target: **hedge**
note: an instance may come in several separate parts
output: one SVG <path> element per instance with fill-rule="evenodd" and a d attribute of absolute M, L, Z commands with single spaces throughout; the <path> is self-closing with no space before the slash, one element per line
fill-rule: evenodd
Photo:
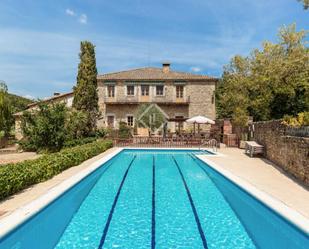
<path fill-rule="evenodd" d="M 112 142 L 110 141 L 99 140 L 91 143 L 61 150 L 60 152 L 50 154 L 46 154 L 37 159 L 24 161 L 19 163 L 0 165 L 0 200 L 1 200 L 22 190 L 30 186 L 47 180 L 67 169 L 73 166 L 78 165 L 84 161 L 103 152 L 112 147 Z"/>
<path fill-rule="evenodd" d="M 93 142 L 97 140 L 97 138 L 95 137 L 88 137 L 84 138 L 71 140 L 67 140 L 69 141 L 64 142 L 64 146 L 62 147 L 67 148 L 72 147 L 85 144 Z"/>

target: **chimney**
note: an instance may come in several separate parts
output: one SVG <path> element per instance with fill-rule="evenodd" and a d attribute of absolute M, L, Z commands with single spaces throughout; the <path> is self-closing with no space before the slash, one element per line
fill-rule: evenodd
<path fill-rule="evenodd" d="M 61 94 L 58 92 L 54 92 L 54 96 L 59 96 Z"/>
<path fill-rule="evenodd" d="M 169 73 L 170 69 L 170 63 L 168 62 L 163 62 L 162 65 L 162 69 L 163 73 Z"/>

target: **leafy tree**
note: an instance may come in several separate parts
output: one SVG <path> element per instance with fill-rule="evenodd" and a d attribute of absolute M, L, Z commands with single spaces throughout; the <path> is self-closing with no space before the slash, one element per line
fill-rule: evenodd
<path fill-rule="evenodd" d="M 309 0 L 298 0 L 298 2 L 302 2 L 304 9 L 307 9 L 305 10 L 309 9 Z"/>
<path fill-rule="evenodd" d="M 67 140 L 71 140 L 78 139 L 85 137 L 90 131 L 89 132 L 88 119 L 88 115 L 84 112 L 83 111 L 71 110 L 68 114 L 68 115 L 65 126 Z"/>
<path fill-rule="evenodd" d="M 21 143 L 22 147 L 27 150 L 32 150 L 36 151 L 38 150 L 57 151 L 61 149 L 65 140 L 66 133 L 65 132 L 65 123 L 67 111 L 65 104 L 61 103 L 52 104 L 48 105 L 43 103 L 39 103 L 38 110 L 32 111 L 33 112 L 27 111 L 23 112 L 21 127 L 24 137 L 24 139 Z"/>
<path fill-rule="evenodd" d="M 98 105 L 97 82 L 97 73 L 95 53 L 95 47 L 91 42 L 87 41 L 81 41 L 81 51 L 79 55 L 80 59 L 80 62 L 78 67 L 77 84 L 74 88 L 74 95 L 73 106 L 76 110 L 83 111 L 88 114 L 88 123 L 90 130 L 94 130 L 96 127 L 96 119 L 98 115 Z"/>
<path fill-rule="evenodd" d="M 14 121 L 13 120 L 11 104 L 8 97 L 8 90 L 6 85 L 4 82 L 0 82 L 0 132 L 4 133 L 4 136 L 10 135 L 9 134 Z"/>
<path fill-rule="evenodd" d="M 309 126 L 309 112 L 301 112 L 303 113 L 299 113 L 296 117 L 294 117 L 290 115 L 286 115 L 283 117 L 283 121 L 282 123 L 289 126 L 296 127 L 305 126 Z"/>
<path fill-rule="evenodd" d="M 35 101 L 19 96 L 14 94 L 8 93 L 8 99 L 9 99 L 11 103 L 12 111 L 14 113 L 25 110 L 29 104 L 33 103 Z"/>
<path fill-rule="evenodd" d="M 282 118 L 285 114 L 292 115 L 309 110 L 309 51 L 305 41 L 307 31 L 301 31 L 297 32 L 295 24 L 279 29 L 279 42 L 275 44 L 270 42 L 264 42 L 261 50 L 256 49 L 247 57 L 235 56 L 231 61 L 230 65 L 224 68 L 222 80 L 217 89 L 216 95 L 218 99 L 217 103 L 218 117 L 227 117 L 242 120 L 246 120 L 242 117 L 247 114 L 253 116 L 255 121 Z"/>
<path fill-rule="evenodd" d="M 218 86 L 216 94 L 218 100 L 217 103 L 217 108 L 219 117 L 231 118 L 234 117 L 235 119 L 235 114 L 238 113 L 244 115 L 248 115 L 249 97 L 248 88 L 246 87 L 248 84 L 249 64 L 249 60 L 240 56 L 235 56 L 231 61 L 229 65 L 225 66 L 223 76 Z M 240 119 L 243 120 L 243 118 Z"/>

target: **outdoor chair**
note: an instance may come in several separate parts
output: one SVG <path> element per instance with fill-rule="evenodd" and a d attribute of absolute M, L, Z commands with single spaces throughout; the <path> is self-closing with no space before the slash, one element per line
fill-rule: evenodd
<path fill-rule="evenodd" d="M 259 154 L 263 154 L 264 156 L 264 146 L 263 146 L 259 144 L 254 141 L 246 141 L 245 152 L 245 153 L 250 155 L 250 157 L 254 157 L 252 156 Z"/>

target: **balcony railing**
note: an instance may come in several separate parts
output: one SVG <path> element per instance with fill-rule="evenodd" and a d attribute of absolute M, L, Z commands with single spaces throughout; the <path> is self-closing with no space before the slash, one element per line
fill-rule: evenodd
<path fill-rule="evenodd" d="M 104 103 L 109 104 L 131 104 L 148 103 L 171 104 L 189 104 L 190 102 L 190 96 L 188 96 L 181 98 L 170 97 L 164 96 L 160 97 L 156 96 L 124 96 L 106 97 L 105 95 L 104 99 Z"/>

